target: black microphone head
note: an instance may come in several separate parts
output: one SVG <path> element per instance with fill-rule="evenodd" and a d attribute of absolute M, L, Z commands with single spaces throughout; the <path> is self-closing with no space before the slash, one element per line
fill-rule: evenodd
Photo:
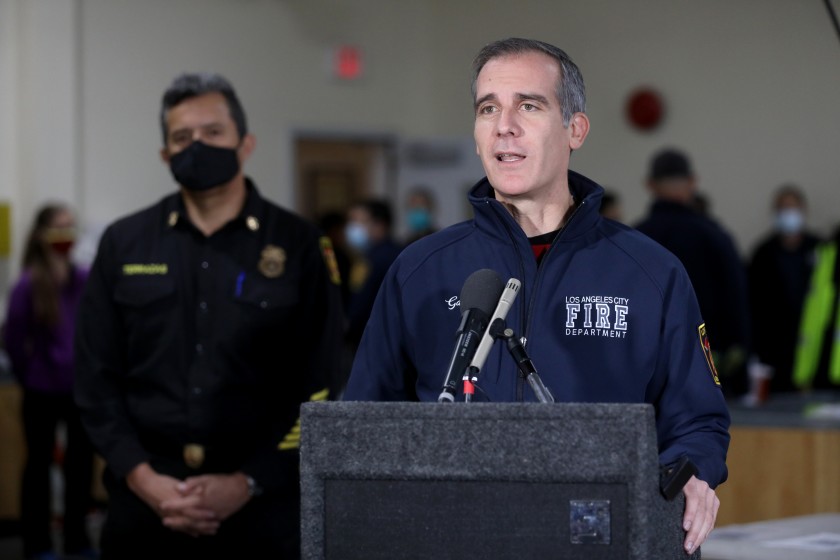
<path fill-rule="evenodd" d="M 480 269 L 471 274 L 466 280 L 464 284 L 460 296 L 461 310 L 462 316 L 468 309 L 479 309 L 488 316 L 492 314 L 504 289 L 504 285 L 501 279 L 496 272 L 490 269 Z"/>

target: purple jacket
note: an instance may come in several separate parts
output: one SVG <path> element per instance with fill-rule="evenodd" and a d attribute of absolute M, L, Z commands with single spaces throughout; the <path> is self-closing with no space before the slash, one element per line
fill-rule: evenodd
<path fill-rule="evenodd" d="M 39 391 L 67 393 L 72 392 L 74 376 L 73 365 L 73 347 L 76 313 L 83 288 L 88 276 L 88 269 L 74 266 L 71 279 L 63 289 L 60 297 L 61 319 L 56 327 L 51 328 L 35 324 L 32 296 L 32 280 L 29 271 L 24 271 L 10 294 L 4 332 L 4 344 L 11 361 L 13 373 L 25 388 Z"/>

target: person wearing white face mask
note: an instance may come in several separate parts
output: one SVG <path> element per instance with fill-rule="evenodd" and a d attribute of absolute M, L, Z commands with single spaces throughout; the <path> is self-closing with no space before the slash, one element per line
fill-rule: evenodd
<path fill-rule="evenodd" d="M 801 237 L 801 232 L 804 225 L 804 216 L 802 210 L 798 208 L 784 208 L 779 210 L 776 215 L 775 224 L 776 231 L 782 235 L 784 239 L 789 240 L 798 245 L 798 241 Z"/>
<path fill-rule="evenodd" d="M 754 354 L 750 373 L 754 378 L 762 380 L 769 375 L 769 392 L 775 393 L 795 390 L 791 375 L 802 307 L 814 262 L 813 255 L 819 238 L 805 228 L 806 202 L 804 193 L 795 185 L 788 184 L 780 187 L 773 197 L 774 229 L 761 240 L 753 252 L 748 267 L 751 315 L 754 328 Z"/>

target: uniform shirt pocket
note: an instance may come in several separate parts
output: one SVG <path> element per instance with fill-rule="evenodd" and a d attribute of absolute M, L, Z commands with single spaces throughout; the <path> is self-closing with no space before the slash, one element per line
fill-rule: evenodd
<path fill-rule="evenodd" d="M 141 277 L 127 277 L 120 279 L 115 288 L 114 298 L 118 305 L 135 308 L 144 307 L 172 296 L 175 291 L 175 285 L 174 278 L 167 276 L 143 276 Z"/>
<path fill-rule="evenodd" d="M 242 283 L 241 290 L 236 300 L 247 309 L 273 310 L 279 307 L 294 306 L 298 300 L 298 291 L 296 286 L 280 279 L 269 279 L 256 276 L 245 279 Z"/>
<path fill-rule="evenodd" d="M 276 349 L 276 337 L 294 325 L 299 313 L 299 302 L 300 298 L 298 286 L 284 278 L 278 279 L 268 279 L 257 275 L 245 279 L 242 283 L 240 293 L 235 297 L 236 321 L 235 336 L 238 344 L 253 349 L 261 349 L 260 345 L 267 344 L 268 348 Z"/>
<path fill-rule="evenodd" d="M 180 330 L 183 323 L 181 306 L 177 303 L 175 278 L 170 276 L 148 276 L 123 276 L 116 284 L 114 292 L 114 300 L 119 310 L 127 338 L 127 350 L 130 357 L 141 359 L 153 351 L 158 351 L 161 344 L 166 347 L 171 345 L 172 337 Z"/>

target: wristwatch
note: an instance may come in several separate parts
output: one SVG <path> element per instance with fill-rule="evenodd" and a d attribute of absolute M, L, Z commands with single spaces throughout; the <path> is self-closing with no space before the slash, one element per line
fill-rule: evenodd
<path fill-rule="evenodd" d="M 262 495 L 264 489 L 256 482 L 254 478 L 249 475 L 245 475 L 248 488 L 248 494 L 250 497 L 254 497 Z"/>

